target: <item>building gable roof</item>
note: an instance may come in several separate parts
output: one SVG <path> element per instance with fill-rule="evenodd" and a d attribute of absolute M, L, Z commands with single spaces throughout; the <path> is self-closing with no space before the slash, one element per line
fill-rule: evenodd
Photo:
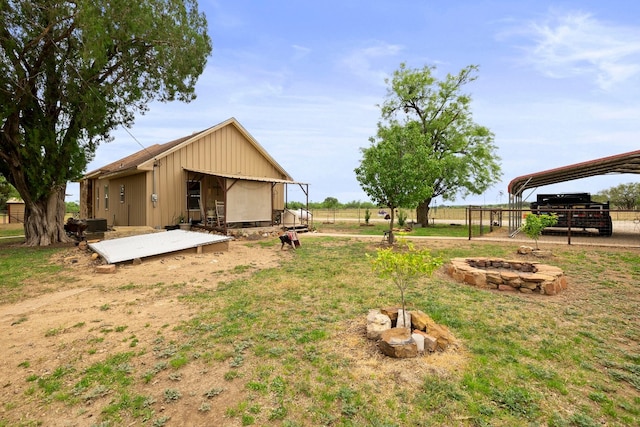
<path fill-rule="evenodd" d="M 291 177 L 244 128 L 233 116 L 232 118 L 206 129 L 181 138 L 162 144 L 156 144 L 86 174 L 84 179 L 103 177 L 112 175 L 129 174 L 139 171 L 151 170 L 155 162 L 168 155 L 183 148 L 188 145 L 205 136 L 221 129 L 227 126 L 234 126 L 246 139 L 251 144 L 256 148 L 258 152 L 284 176 L 289 180 L 294 180 Z"/>

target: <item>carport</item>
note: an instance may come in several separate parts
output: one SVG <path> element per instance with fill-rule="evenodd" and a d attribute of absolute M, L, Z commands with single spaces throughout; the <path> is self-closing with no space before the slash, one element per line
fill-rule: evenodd
<path fill-rule="evenodd" d="M 539 172 L 527 174 L 515 178 L 508 184 L 509 200 L 509 231 L 510 235 L 522 226 L 523 194 L 527 189 L 535 189 L 541 186 L 601 175 L 616 174 L 640 174 L 640 150 L 629 152 L 570 165 Z"/>

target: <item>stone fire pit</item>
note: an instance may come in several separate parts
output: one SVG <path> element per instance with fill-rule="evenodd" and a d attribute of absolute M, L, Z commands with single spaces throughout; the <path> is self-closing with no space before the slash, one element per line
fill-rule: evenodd
<path fill-rule="evenodd" d="M 454 279 L 479 288 L 526 293 L 538 293 L 544 295 L 554 295 L 567 288 L 567 280 L 560 268 L 535 262 L 481 257 L 477 258 L 453 258 L 447 266 L 447 273 Z"/>

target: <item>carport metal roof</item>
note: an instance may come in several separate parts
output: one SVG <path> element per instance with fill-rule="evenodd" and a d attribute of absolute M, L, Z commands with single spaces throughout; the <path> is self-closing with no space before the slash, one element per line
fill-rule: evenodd
<path fill-rule="evenodd" d="M 521 195 L 525 189 L 531 188 L 600 175 L 622 173 L 640 174 L 640 150 L 630 152 L 579 163 L 543 171 L 520 176 L 512 180 L 508 186 L 508 191 L 510 195 Z"/>

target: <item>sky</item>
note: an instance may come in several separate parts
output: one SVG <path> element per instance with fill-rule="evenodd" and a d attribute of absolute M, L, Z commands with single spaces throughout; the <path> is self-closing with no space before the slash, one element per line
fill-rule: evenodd
<path fill-rule="evenodd" d="M 522 175 L 640 149 L 640 2 L 621 0 L 546 1 L 542 0 L 461 0 L 448 2 L 425 0 L 339 0 L 305 1 L 200 0 L 200 10 L 205 12 L 214 49 L 196 87 L 197 99 L 190 103 L 152 103 L 130 129 L 115 130 L 113 142 L 100 145 L 86 171 L 91 171 L 151 145 L 171 141 L 234 117 L 296 181 L 309 183 L 309 201 L 320 202 L 331 196 L 342 202 L 369 200 L 356 179 L 354 170 L 361 162 L 361 149 L 370 146 L 369 138 L 375 136 L 388 86 L 385 82 L 402 63 L 415 70 L 431 65 L 438 80 L 472 65 L 479 66 L 478 79 L 462 88 L 472 99 L 472 121 L 493 131 L 502 170 L 501 181 L 483 193 L 447 202 L 437 199 L 434 204 L 487 205 L 508 202 L 508 182 Z M 640 181 L 638 175 L 606 175 L 537 188 L 540 193 L 601 191 L 620 184 Z M 305 194 L 296 186 L 289 186 L 288 201 L 305 201 Z M 69 183 L 67 201 L 79 201 L 78 184 Z M 525 200 L 534 201 L 536 191 L 524 193 Z"/>

